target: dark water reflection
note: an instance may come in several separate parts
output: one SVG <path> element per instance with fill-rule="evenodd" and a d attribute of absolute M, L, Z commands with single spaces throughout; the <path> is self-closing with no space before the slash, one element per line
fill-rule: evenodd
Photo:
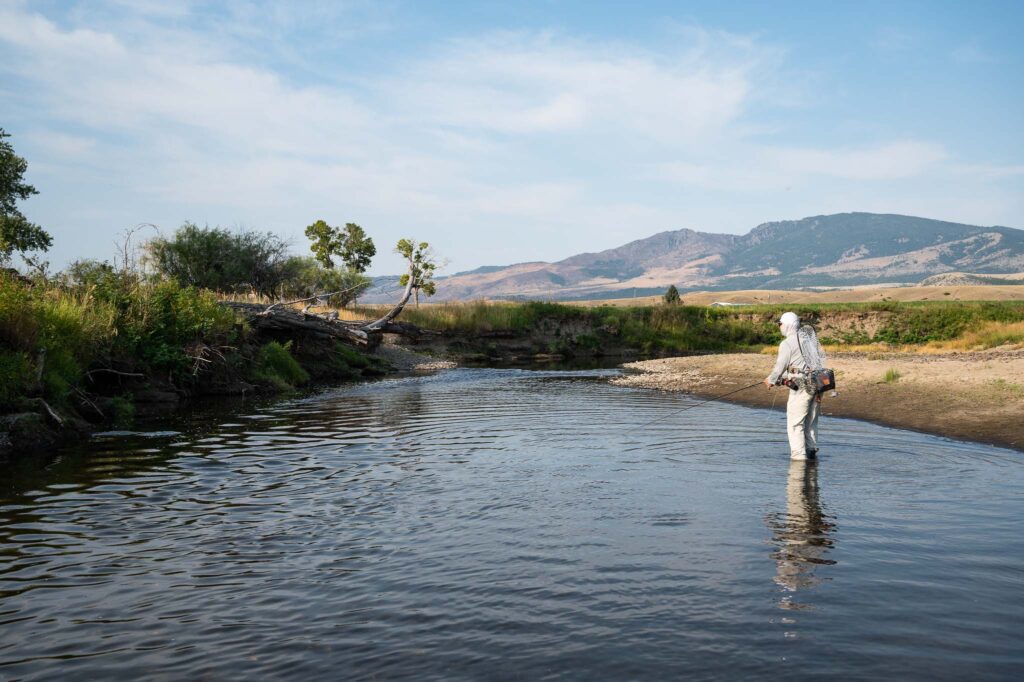
<path fill-rule="evenodd" d="M 603 371 L 575 372 L 465 369 L 428 377 L 386 381 L 225 414 L 201 413 L 161 434 L 105 436 L 40 467 L 9 468 L 0 474 L 0 677 L 45 679 L 184 678 L 472 679 L 799 678 L 1015 679 L 1024 669 L 1024 541 L 1017 525 L 1024 509 L 1020 453 L 839 420 L 823 421 L 824 456 L 819 464 L 789 463 L 781 414 L 716 403 L 675 415 L 689 398 L 610 387 Z M 634 428 L 661 415 L 667 418 L 643 431 Z"/>

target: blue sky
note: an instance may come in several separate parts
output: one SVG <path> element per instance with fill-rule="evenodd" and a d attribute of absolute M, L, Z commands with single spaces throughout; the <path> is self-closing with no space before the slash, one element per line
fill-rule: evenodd
<path fill-rule="evenodd" d="M 49 259 L 57 268 L 78 257 L 111 258 L 120 232 L 144 222 L 168 234 L 184 222 L 275 231 L 304 251 L 303 227 L 321 217 L 333 224 L 360 223 L 379 244 L 372 274 L 396 273 L 402 266 L 389 249 L 403 235 L 429 241 L 447 261 L 446 272 L 531 260 L 556 260 L 677 228 L 742 234 L 762 222 L 855 210 L 909 214 L 976 224 L 1024 227 L 1024 46 L 1024 2 L 769 3 L 431 2 L 261 2 L 203 3 L 117 0 L 84 2 L 0 2 L 0 123 L 30 165 L 28 178 L 41 191 L 21 208 L 56 237 Z"/>

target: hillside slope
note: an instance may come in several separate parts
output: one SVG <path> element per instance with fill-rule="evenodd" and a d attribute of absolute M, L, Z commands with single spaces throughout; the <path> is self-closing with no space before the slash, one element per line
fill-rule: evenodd
<path fill-rule="evenodd" d="M 461 300 L 481 298 L 540 298 L 569 300 L 655 293 L 674 283 L 680 290 L 768 289 L 869 284 L 884 282 L 917 283 L 929 277 L 951 272 L 1000 273 L 1024 271 L 1024 231 L 1006 227 L 982 227 L 901 215 L 861 213 L 848 213 L 761 224 L 743 236 L 699 232 L 687 229 L 664 232 L 605 251 L 576 255 L 554 263 L 534 262 L 504 266 L 487 266 L 438 280 L 437 300 Z M 375 301 L 375 296 L 366 296 L 365 302 Z"/>

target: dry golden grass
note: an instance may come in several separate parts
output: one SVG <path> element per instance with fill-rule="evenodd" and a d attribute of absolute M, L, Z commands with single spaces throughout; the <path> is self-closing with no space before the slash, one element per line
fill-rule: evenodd
<path fill-rule="evenodd" d="M 922 287 L 915 286 L 899 287 L 863 287 L 825 291 L 759 290 L 715 291 L 690 292 L 682 294 L 683 302 L 688 305 L 708 305 L 714 302 L 768 304 L 852 303 L 893 301 L 898 302 L 933 301 L 1024 301 L 1024 280 L 1021 285 Z M 647 296 L 645 297 L 612 299 L 575 302 L 588 307 L 604 305 L 624 306 L 661 304 L 661 296 Z"/>
<path fill-rule="evenodd" d="M 932 350 L 982 350 L 1000 347 L 998 348 L 1015 349 L 1024 348 L 1024 322 L 1009 323 L 989 322 L 977 330 L 968 332 L 955 340 L 930 342 L 925 348 Z"/>

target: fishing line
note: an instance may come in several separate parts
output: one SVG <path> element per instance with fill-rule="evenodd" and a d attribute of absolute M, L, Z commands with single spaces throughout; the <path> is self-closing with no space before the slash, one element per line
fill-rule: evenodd
<path fill-rule="evenodd" d="M 700 401 L 679 410 L 646 423 L 634 428 L 644 428 L 667 418 L 701 405 L 721 399 L 762 384 L 763 382 L 759 381 L 755 383 L 711 398 Z"/>

